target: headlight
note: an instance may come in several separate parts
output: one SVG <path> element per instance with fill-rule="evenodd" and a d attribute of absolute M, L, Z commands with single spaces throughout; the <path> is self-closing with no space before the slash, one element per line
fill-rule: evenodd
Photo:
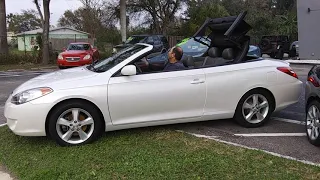
<path fill-rule="evenodd" d="M 11 100 L 12 103 L 17 105 L 25 103 L 41 97 L 51 93 L 54 91 L 50 88 L 46 87 L 42 88 L 37 88 L 24 91 L 13 96 Z"/>
<path fill-rule="evenodd" d="M 63 60 L 63 58 L 62 54 L 59 54 L 58 57 L 58 59 Z"/>
<path fill-rule="evenodd" d="M 91 55 L 89 54 L 87 55 L 82 59 L 87 60 L 91 58 Z"/>

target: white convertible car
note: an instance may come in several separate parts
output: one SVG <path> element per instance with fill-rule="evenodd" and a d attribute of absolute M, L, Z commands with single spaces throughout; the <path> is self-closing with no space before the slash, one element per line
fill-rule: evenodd
<path fill-rule="evenodd" d="M 194 36 L 197 41 L 202 42 L 198 37 L 203 37 L 206 30 L 210 30 L 211 43 L 207 52 L 201 57 L 186 57 L 183 61 L 188 70 L 166 72 L 159 70 L 160 64 L 151 64 L 143 60 L 152 52 L 153 46 L 146 44 L 137 44 L 121 51 L 109 58 L 92 65 L 57 71 L 39 76 L 26 82 L 13 91 L 5 105 L 5 115 L 8 127 L 17 135 L 26 136 L 50 136 L 60 145 L 78 145 L 92 142 L 100 136 L 103 132 L 129 128 L 191 122 L 233 118 L 241 125 L 247 127 L 259 127 L 269 120 L 271 114 L 297 102 L 301 91 L 302 82 L 298 80 L 296 73 L 292 71 L 289 64 L 277 60 L 255 59 L 246 56 L 248 51 L 250 38 L 245 35 L 251 28 L 243 19 L 246 13 L 237 16 L 214 19 L 208 19 Z"/>

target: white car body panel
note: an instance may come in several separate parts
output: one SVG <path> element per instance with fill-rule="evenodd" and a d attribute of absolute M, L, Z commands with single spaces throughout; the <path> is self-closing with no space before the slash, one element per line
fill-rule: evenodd
<path fill-rule="evenodd" d="M 118 64 L 108 71 L 101 73 L 92 72 L 83 67 L 62 70 L 37 77 L 26 82 L 13 91 L 13 95 L 29 89 L 40 87 L 50 87 L 55 91 L 42 97 L 20 105 L 11 104 L 11 94 L 5 105 L 5 115 L 9 128 L 16 134 L 24 136 L 46 136 L 45 123 L 50 110 L 62 101 L 72 99 L 81 99 L 86 100 L 97 106 L 103 115 L 107 131 L 139 127 L 179 123 L 230 118 L 233 117 L 238 102 L 245 93 L 255 88 L 263 88 L 269 90 L 274 96 L 276 103 L 275 110 L 280 110 L 298 101 L 301 91 L 302 82 L 276 69 L 278 67 L 289 67 L 289 64 L 273 60 L 260 60 L 244 63 L 208 68 L 169 72 L 163 72 L 130 76 L 114 76 L 127 64 L 144 54 L 152 50 L 152 45 L 143 44 L 145 48 Z"/>

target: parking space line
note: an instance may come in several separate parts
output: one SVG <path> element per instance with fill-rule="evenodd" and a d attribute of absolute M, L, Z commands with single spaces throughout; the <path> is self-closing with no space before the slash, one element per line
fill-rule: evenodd
<path fill-rule="evenodd" d="M 197 134 L 187 132 L 179 130 L 177 131 L 180 132 L 188 134 L 193 136 L 198 137 L 204 138 L 216 141 L 222 143 L 235 146 L 237 147 L 241 147 L 247 149 L 261 151 L 271 155 L 287 159 L 292 160 L 306 164 L 320 167 L 320 164 L 316 163 L 310 161 L 302 160 L 289 156 L 283 155 L 273 152 L 261 149 L 251 147 L 243 145 L 236 143 L 231 142 L 219 139 L 214 136 L 208 136 Z"/>
<path fill-rule="evenodd" d="M 302 136 L 306 136 L 306 133 L 252 133 L 248 134 L 234 134 L 234 136 L 250 137 L 293 137 Z"/>
<path fill-rule="evenodd" d="M 6 126 L 8 124 L 6 123 L 2 124 L 0 124 L 0 127 Z"/>
<path fill-rule="evenodd" d="M 296 124 L 303 125 L 305 125 L 305 122 L 303 121 L 289 119 L 274 117 L 273 117 L 270 119 L 275 120 L 285 122 Z"/>

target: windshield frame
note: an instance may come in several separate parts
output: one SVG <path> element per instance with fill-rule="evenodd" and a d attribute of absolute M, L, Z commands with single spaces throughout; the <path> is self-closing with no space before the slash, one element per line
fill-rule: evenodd
<path fill-rule="evenodd" d="M 138 57 L 151 51 L 153 48 L 151 45 L 140 43 L 135 44 L 135 45 L 128 47 L 109 57 L 96 63 L 97 64 L 87 66 L 87 69 L 98 73 L 102 73 L 110 71 L 112 74 L 122 68 L 127 64 Z M 115 61 L 116 61 L 116 58 L 118 58 L 127 53 L 131 51 L 134 51 L 133 54 L 132 54 L 119 62 L 120 63 L 113 64 L 109 67 L 107 67 L 108 62 Z M 105 70 L 98 70 L 100 69 L 104 69 L 101 67 L 105 67 Z M 136 50 L 133 49 L 138 49 Z"/>

